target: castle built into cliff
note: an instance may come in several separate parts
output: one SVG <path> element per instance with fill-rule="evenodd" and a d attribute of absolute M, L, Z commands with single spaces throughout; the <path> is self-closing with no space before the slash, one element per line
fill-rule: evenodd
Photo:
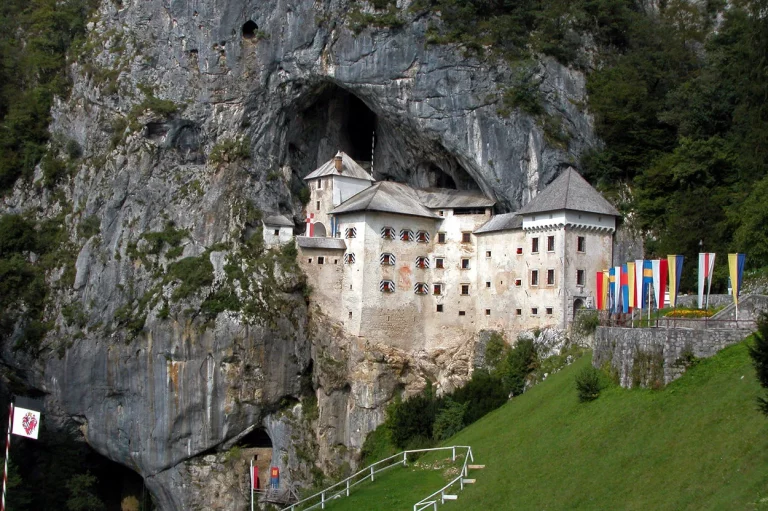
<path fill-rule="evenodd" d="M 405 184 L 386 181 L 378 182 L 352 158 L 341 152 L 305 178 L 311 190 L 307 211 L 307 233 L 297 237 L 299 260 L 313 290 L 311 299 L 326 315 L 342 324 L 349 334 L 403 348 L 432 350 L 454 346 L 474 339 L 480 330 L 518 331 L 552 326 L 566 328 L 578 308 L 595 306 L 595 273 L 610 266 L 618 211 L 572 168 L 566 170 L 518 212 L 493 215 L 494 200 L 477 191 L 431 188 L 418 190 Z M 288 239 L 279 220 L 269 220 L 267 242 L 280 243 Z"/>

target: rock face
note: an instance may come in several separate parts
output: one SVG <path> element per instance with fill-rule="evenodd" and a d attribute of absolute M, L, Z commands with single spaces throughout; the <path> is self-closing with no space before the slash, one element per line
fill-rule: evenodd
<path fill-rule="evenodd" d="M 48 218 L 64 212 L 73 242 L 83 220 L 98 218 L 100 232 L 80 244 L 73 287 L 56 293 L 54 311 L 75 305 L 85 315 L 78 326 L 55 314 L 56 327 L 36 363 L 6 349 L 2 357 L 11 367 L 34 366 L 24 374 L 29 385 L 46 393 L 51 419 L 59 425 L 78 423 L 87 441 L 100 453 L 133 469 L 143 476 L 161 509 L 239 509 L 245 501 L 240 474 L 211 478 L 227 464 L 210 452 L 224 450 L 252 427 L 266 428 L 291 477 L 306 480 L 312 464 L 292 440 L 310 432 L 309 446 L 326 470 L 351 460 L 367 434 L 383 420 L 385 403 L 399 392 L 416 393 L 429 378 L 448 391 L 465 381 L 471 370 L 472 345 L 453 353 L 412 353 L 345 337 L 306 308 L 299 277 L 287 264 L 245 260 L 260 215 L 283 214 L 302 223 L 301 178 L 341 148 L 358 160 L 372 160 L 376 179 L 393 178 L 413 184 L 478 188 L 498 200 L 500 209 L 517 209 L 595 142 L 591 118 L 577 106 L 585 103 L 585 77 L 546 58 L 536 65 L 547 112 L 559 118 L 568 140 L 552 143 L 535 118 L 515 110 L 506 117 L 498 115 L 502 91 L 515 72 L 508 65 L 468 56 L 458 47 L 426 44 L 424 35 L 431 17 L 400 4 L 404 25 L 397 29 L 365 27 L 355 34 L 346 15 L 360 4 L 344 0 L 216 1 L 104 0 L 89 25 L 89 41 L 70 67 L 74 83 L 71 97 L 54 105 L 53 140 L 75 140 L 83 150 L 75 174 L 53 192 L 20 185 L 0 206 L 2 212 L 38 210 Z M 299 399 L 311 373 L 317 397 L 317 417 L 303 418 Z M 205 492 L 209 481 L 215 480 L 230 491 Z M 222 300 L 238 295 L 239 306 L 214 307 Z M 188 266 L 173 265 L 188 257 Z"/>

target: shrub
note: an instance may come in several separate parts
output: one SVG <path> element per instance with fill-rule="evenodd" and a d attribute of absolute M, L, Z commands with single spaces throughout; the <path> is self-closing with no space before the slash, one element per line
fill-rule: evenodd
<path fill-rule="evenodd" d="M 413 442 L 416 437 L 431 438 L 437 410 L 437 406 L 431 384 L 429 384 L 422 394 L 412 397 L 405 401 L 392 403 L 387 411 L 387 424 L 391 432 L 392 441 L 397 447 L 405 449 Z"/>
<path fill-rule="evenodd" d="M 207 253 L 199 257 L 188 257 L 172 264 L 168 268 L 168 275 L 182 283 L 175 289 L 172 295 L 172 300 L 177 301 L 186 298 L 194 294 L 203 287 L 210 286 L 213 282 L 213 267 L 207 255 Z"/>
<path fill-rule="evenodd" d="M 217 166 L 222 164 L 246 159 L 250 157 L 250 140 L 245 137 L 240 139 L 226 139 L 214 145 L 209 155 L 209 162 L 213 165 Z"/>
<path fill-rule="evenodd" d="M 768 315 L 764 313 L 758 320 L 757 325 L 757 330 L 754 335 L 755 340 L 753 345 L 749 347 L 749 352 L 756 370 L 759 383 L 764 388 L 768 389 Z M 758 405 L 761 412 L 768 415 L 768 397 L 766 398 L 758 398 Z"/>
<path fill-rule="evenodd" d="M 498 372 L 505 390 L 513 395 L 519 395 L 524 392 L 526 380 L 536 367 L 537 361 L 537 356 L 533 340 L 529 339 L 518 339 L 516 346 L 510 351 L 498 370 Z"/>
<path fill-rule="evenodd" d="M 464 416 L 469 403 L 458 403 L 447 397 L 444 406 L 437 415 L 433 427 L 433 438 L 437 441 L 441 441 L 449 438 L 459 432 L 464 426 Z"/>
<path fill-rule="evenodd" d="M 605 386 L 602 376 L 600 371 L 590 365 L 590 366 L 583 368 L 575 377 L 576 388 L 578 393 L 579 401 L 584 402 L 592 401 L 598 398 L 601 391 Z"/>
<path fill-rule="evenodd" d="M 508 392 L 505 390 L 500 378 L 492 375 L 487 371 L 483 370 L 476 370 L 473 374 L 471 380 L 463 387 L 456 390 L 451 396 L 454 401 L 466 405 L 463 421 L 466 426 L 473 423 L 491 411 L 498 408 L 508 401 Z"/>
<path fill-rule="evenodd" d="M 510 349 L 509 345 L 506 342 L 501 334 L 497 332 L 493 332 L 490 337 L 486 345 L 485 356 L 485 366 L 491 369 L 495 369 L 499 364 L 507 355 Z"/>

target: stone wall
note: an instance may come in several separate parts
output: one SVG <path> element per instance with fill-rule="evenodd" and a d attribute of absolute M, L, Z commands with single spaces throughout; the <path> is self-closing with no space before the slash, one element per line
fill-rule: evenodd
<path fill-rule="evenodd" d="M 667 384 L 682 375 L 691 357 L 703 358 L 712 356 L 724 348 L 742 340 L 751 333 L 751 329 L 637 328 L 597 327 L 593 349 L 593 366 L 600 367 L 607 363 L 618 374 L 620 385 L 628 388 L 639 384 L 645 386 L 659 386 Z M 643 363 L 643 367 L 633 367 L 637 364 Z"/>

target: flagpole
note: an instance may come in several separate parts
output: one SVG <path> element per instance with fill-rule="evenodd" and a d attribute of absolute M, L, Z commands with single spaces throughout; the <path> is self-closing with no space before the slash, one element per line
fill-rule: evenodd
<path fill-rule="evenodd" d="M 251 511 L 255 510 L 254 509 L 254 485 L 255 487 L 254 480 L 253 463 L 253 459 L 251 456 L 250 465 L 250 485 L 251 507 Z"/>
<path fill-rule="evenodd" d="M 3 481 L 2 492 L 2 500 L 0 506 L 0 511 L 5 511 L 6 492 L 8 475 L 8 469 L 9 453 L 11 438 L 11 433 L 14 409 L 13 402 L 11 402 L 10 407 L 9 420 L 7 436 L 6 449 L 4 465 Z"/>

